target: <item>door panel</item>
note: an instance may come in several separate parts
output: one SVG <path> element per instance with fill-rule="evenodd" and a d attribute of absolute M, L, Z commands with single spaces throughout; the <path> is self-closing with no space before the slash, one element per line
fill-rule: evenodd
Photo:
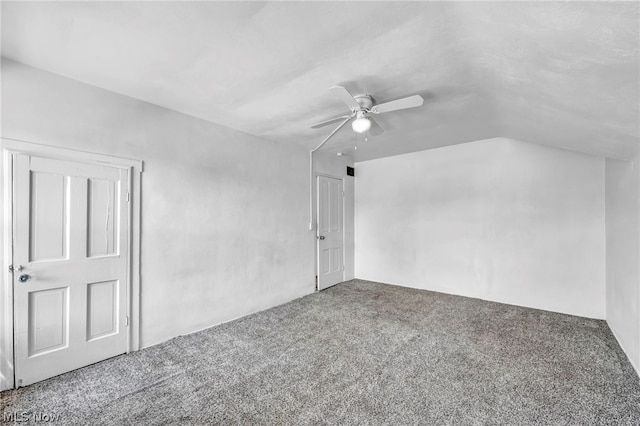
<path fill-rule="evenodd" d="M 29 303 L 28 307 L 29 315 L 29 356 L 33 356 L 67 347 L 68 343 L 67 321 L 68 315 L 68 303 L 67 299 L 68 291 L 67 287 L 29 292 Z"/>
<path fill-rule="evenodd" d="M 323 289 L 343 281 L 343 273 L 344 269 L 343 256 L 343 185 L 342 180 L 318 175 L 318 248 L 318 288 Z"/>
<path fill-rule="evenodd" d="M 31 184 L 30 215 L 30 260 L 32 261 L 66 259 L 68 244 L 67 234 L 68 204 L 68 196 L 67 192 L 68 184 L 66 177 L 58 174 L 31 172 L 30 177 Z"/>
<path fill-rule="evenodd" d="M 90 283 L 87 287 L 87 341 L 91 340 L 101 338 L 118 332 L 117 316 L 118 310 L 118 280 L 114 280 L 104 282 Z"/>
<path fill-rule="evenodd" d="M 116 182 L 102 179 L 88 179 L 88 238 L 87 257 L 94 257 L 116 254 L 118 238 L 117 237 L 117 216 L 113 213 L 118 211 L 118 198 Z"/>
<path fill-rule="evenodd" d="M 14 155 L 14 196 L 14 267 L 22 266 L 24 270 L 14 272 L 15 375 L 19 387 L 126 352 L 128 339 L 126 326 L 128 270 L 128 206 L 126 197 L 128 185 L 128 170 L 105 166 L 22 155 Z"/>

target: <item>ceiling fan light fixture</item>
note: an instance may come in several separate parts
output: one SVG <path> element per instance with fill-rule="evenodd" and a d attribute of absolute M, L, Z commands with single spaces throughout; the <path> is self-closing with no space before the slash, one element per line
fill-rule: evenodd
<path fill-rule="evenodd" d="M 363 116 L 359 116 L 357 119 L 352 122 L 352 128 L 355 132 L 359 133 L 363 133 L 368 131 L 371 127 L 371 122 L 367 117 Z"/>

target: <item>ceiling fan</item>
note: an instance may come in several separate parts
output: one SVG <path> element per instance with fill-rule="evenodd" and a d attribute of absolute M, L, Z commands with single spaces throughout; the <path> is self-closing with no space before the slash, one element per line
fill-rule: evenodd
<path fill-rule="evenodd" d="M 378 114 L 410 108 L 418 107 L 422 105 L 424 101 L 420 95 L 415 95 L 392 101 L 379 104 L 376 104 L 374 99 L 371 95 L 365 94 L 352 96 L 343 86 L 333 86 L 330 89 L 335 96 L 349 107 L 351 114 L 336 117 L 313 125 L 311 128 L 320 128 L 339 121 L 343 121 L 331 134 L 325 141 L 325 142 L 350 120 L 355 117 L 355 119 L 352 123 L 352 129 L 358 133 L 363 133 L 369 131 L 370 134 L 375 136 L 380 134 L 384 131 L 376 121 L 371 116 L 371 114 Z"/>

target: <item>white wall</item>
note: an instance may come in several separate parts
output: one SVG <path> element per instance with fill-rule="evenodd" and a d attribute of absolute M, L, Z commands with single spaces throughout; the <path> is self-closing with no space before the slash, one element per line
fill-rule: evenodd
<path fill-rule="evenodd" d="M 271 142 L 185 115 L 9 61 L 2 61 L 2 137 L 73 149 L 144 160 L 145 171 L 142 175 L 141 306 L 141 345 L 146 346 L 279 304 L 312 292 L 314 288 L 314 234 L 308 230 L 308 151 Z"/>
<path fill-rule="evenodd" d="M 633 161 L 606 160 L 606 318 L 610 327 L 635 368 L 640 372 L 640 211 L 640 167 L 637 156 Z"/>
<path fill-rule="evenodd" d="M 578 315 L 604 319 L 605 313 L 604 159 L 502 138 L 498 138 L 358 163 L 356 165 L 356 278 L 366 279 Z"/>

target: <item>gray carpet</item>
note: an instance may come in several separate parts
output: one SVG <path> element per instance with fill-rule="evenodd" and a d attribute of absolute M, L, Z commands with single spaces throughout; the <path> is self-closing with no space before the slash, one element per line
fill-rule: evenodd
<path fill-rule="evenodd" d="M 249 317 L 115 358 L 21 389 L 0 394 L 3 414 L 25 411 L 59 416 L 57 424 L 427 424 L 640 424 L 640 381 L 605 322 L 461 297 L 354 280 Z"/>

